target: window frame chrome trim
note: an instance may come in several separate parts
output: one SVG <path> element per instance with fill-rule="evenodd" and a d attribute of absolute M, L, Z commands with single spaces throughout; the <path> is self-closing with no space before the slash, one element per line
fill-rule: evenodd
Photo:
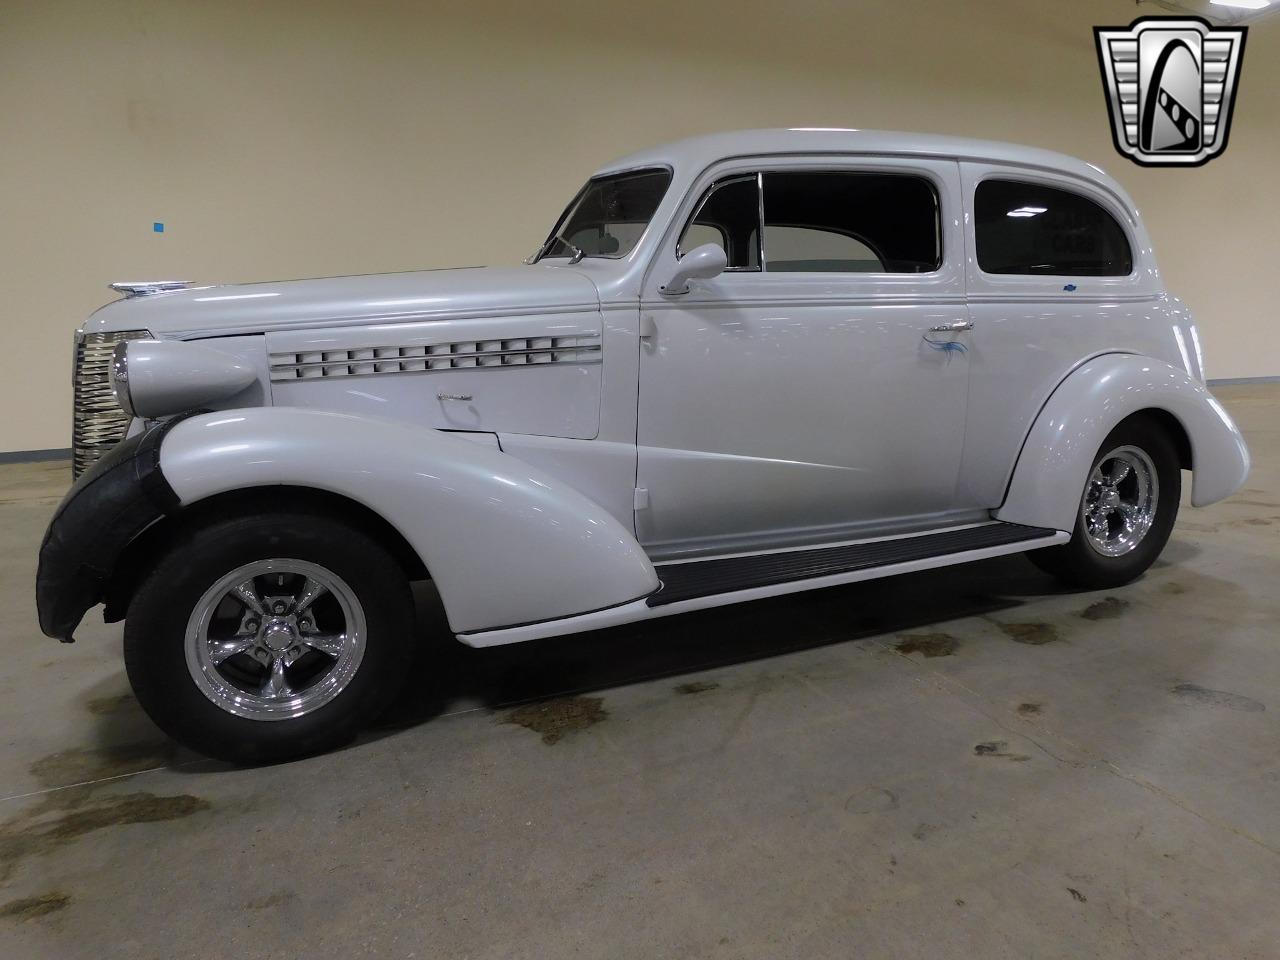
<path fill-rule="evenodd" d="M 676 240 L 675 251 L 677 261 L 682 260 L 687 252 L 681 247 L 684 237 L 688 230 L 695 222 L 705 205 L 717 190 L 734 182 L 754 179 L 756 184 L 757 200 L 757 254 L 759 267 L 725 267 L 724 273 L 751 273 L 764 272 L 762 175 L 760 171 L 731 174 L 708 185 L 697 202 L 681 228 Z"/>
<path fill-rule="evenodd" d="M 942 206 L 943 185 L 931 172 L 919 169 L 896 171 L 860 168 L 856 166 L 821 166 L 763 169 L 760 173 L 761 219 L 761 249 L 762 263 L 765 252 L 763 237 L 764 222 L 763 199 L 763 174 L 840 174 L 852 176 L 872 176 L 905 178 L 919 180 L 929 188 L 933 204 L 935 239 L 934 247 L 936 264 L 933 269 L 919 272 L 895 271 L 775 271 L 775 275 L 800 276 L 832 276 L 868 278 L 926 278 L 940 276 L 947 267 L 945 243 L 946 226 Z M 878 253 L 874 245 L 854 234 L 840 234 L 856 239 Z M 787 226 L 805 226 L 792 224 Z"/>

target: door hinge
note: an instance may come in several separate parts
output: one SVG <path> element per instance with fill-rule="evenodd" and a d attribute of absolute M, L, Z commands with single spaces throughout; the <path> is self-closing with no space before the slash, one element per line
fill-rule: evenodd
<path fill-rule="evenodd" d="M 650 503 L 648 489 L 643 487 L 637 487 L 634 492 L 633 507 L 635 511 L 648 510 Z"/>

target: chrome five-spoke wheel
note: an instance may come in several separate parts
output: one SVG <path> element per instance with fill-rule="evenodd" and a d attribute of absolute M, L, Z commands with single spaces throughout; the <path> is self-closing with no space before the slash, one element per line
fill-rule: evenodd
<path fill-rule="evenodd" d="M 1112 430 L 1099 447 L 1087 477 L 1068 543 L 1030 553 L 1030 559 L 1044 570 L 1073 585 L 1089 589 L 1110 589 L 1132 582 L 1152 565 L 1169 539 L 1177 514 L 1181 490 L 1180 457 L 1166 421 L 1149 414 L 1138 414 L 1125 419 Z"/>
<path fill-rule="evenodd" d="M 273 762 L 310 755 L 347 743 L 395 699 L 413 664 L 414 620 L 413 597 L 404 565 L 378 540 L 331 503 L 310 501 L 304 492 L 271 490 L 253 494 L 253 499 L 217 504 L 221 517 L 195 513 L 176 531 L 131 599 L 124 631 L 125 666 L 138 703 L 161 728 L 189 747 L 216 758 L 241 763 Z"/>
<path fill-rule="evenodd" d="M 1139 447 L 1128 445 L 1112 449 L 1098 461 L 1087 483 L 1081 506 L 1081 518 L 1089 545 L 1104 557 L 1119 557 L 1135 549 L 1143 540 L 1152 526 L 1156 517 L 1160 493 L 1158 472 L 1150 457 Z"/>
<path fill-rule="evenodd" d="M 245 564 L 220 577 L 202 596 L 190 614 L 185 638 L 188 669 L 199 690 L 215 704 L 233 715 L 255 720 L 280 720 L 294 718 L 318 709 L 338 696 L 354 677 L 364 655 L 367 632 L 365 614 L 353 590 L 336 574 L 314 563 L 293 559 L 268 559 Z"/>

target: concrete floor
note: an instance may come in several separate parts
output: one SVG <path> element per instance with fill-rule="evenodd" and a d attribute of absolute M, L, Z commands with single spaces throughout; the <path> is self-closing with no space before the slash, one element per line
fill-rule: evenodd
<path fill-rule="evenodd" d="M 38 539 L 68 477 L 64 463 L 0 468 L 0 728 L 0 958 L 209 957 L 735 958 L 834 957 L 1125 958 L 1280 957 L 1280 386 L 1221 388 L 1219 392 L 1246 431 L 1256 463 L 1246 491 L 1210 509 L 1184 512 L 1162 561 L 1138 584 L 1107 594 L 1064 593 L 1019 557 L 520 647 L 474 652 L 449 641 L 429 645 L 419 686 L 358 744 L 324 757 L 263 769 L 235 769 L 173 749 L 130 698 L 119 654 L 120 629 L 90 617 L 76 646 L 61 646 L 37 633 L 31 592 Z"/>

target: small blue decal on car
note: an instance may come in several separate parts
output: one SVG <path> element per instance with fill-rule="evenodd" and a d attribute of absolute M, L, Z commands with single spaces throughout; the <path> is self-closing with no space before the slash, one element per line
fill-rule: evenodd
<path fill-rule="evenodd" d="M 1069 283 L 1064 286 L 1064 290 L 1067 292 L 1076 292 L 1078 289 L 1077 285 L 1073 283 Z"/>
<path fill-rule="evenodd" d="M 923 338 L 925 343 L 936 349 L 948 354 L 967 352 L 967 347 L 962 343 L 954 341 L 939 341 L 931 340 L 927 336 Z"/>
<path fill-rule="evenodd" d="M 165 223 L 156 221 L 158 222 L 153 222 L 152 228 L 154 233 L 161 233 L 165 232 Z"/>

